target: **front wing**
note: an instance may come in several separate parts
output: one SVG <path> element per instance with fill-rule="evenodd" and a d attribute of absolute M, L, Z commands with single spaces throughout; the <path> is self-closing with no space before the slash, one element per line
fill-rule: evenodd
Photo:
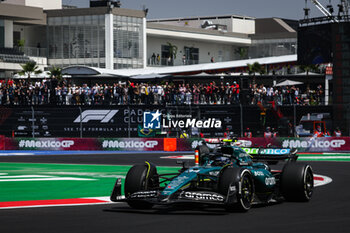
<path fill-rule="evenodd" d="M 213 205 L 225 205 L 235 203 L 237 202 L 237 195 L 236 195 L 239 190 L 236 189 L 236 186 L 231 186 L 228 191 L 227 195 L 223 195 L 216 192 L 199 190 L 191 191 L 181 190 L 170 195 L 162 195 L 162 190 L 146 190 L 140 191 L 133 193 L 127 197 L 122 196 L 121 191 L 121 180 L 122 179 L 118 178 L 113 189 L 112 193 L 110 197 L 111 201 L 116 202 L 141 201 L 161 205 L 168 205 L 178 203 L 197 203 Z"/>

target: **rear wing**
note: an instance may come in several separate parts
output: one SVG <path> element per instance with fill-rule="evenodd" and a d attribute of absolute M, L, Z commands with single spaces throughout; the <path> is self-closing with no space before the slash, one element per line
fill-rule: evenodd
<path fill-rule="evenodd" d="M 251 155 L 252 159 L 256 161 L 262 160 L 267 161 L 273 161 L 284 160 L 288 159 L 289 160 L 296 161 L 298 157 L 297 154 L 296 156 L 297 151 L 296 149 L 284 148 L 242 148 L 247 154 Z"/>
<path fill-rule="evenodd" d="M 229 139 L 223 138 L 210 138 L 208 139 L 204 139 L 204 142 L 207 144 L 225 145 L 229 145 L 242 147 L 247 147 L 251 145 L 251 142 L 247 140 L 239 140 L 236 138 Z"/>

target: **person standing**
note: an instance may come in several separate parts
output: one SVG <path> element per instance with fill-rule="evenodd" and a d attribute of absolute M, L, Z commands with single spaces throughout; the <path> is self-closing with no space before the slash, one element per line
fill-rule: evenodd
<path fill-rule="evenodd" d="M 240 91 L 239 88 L 240 88 L 238 83 L 235 81 L 234 80 L 232 87 L 233 102 L 236 104 L 239 104 L 239 95 Z"/>
<path fill-rule="evenodd" d="M 156 56 L 154 52 L 151 57 L 151 64 L 154 65 L 155 65 L 156 61 Z"/>
<path fill-rule="evenodd" d="M 161 64 L 160 63 L 160 56 L 161 55 L 157 54 L 156 59 L 157 65 Z"/>
<path fill-rule="evenodd" d="M 322 126 L 318 125 L 315 131 L 313 136 L 316 137 L 324 137 L 324 133 L 322 132 L 321 127 Z"/>
<path fill-rule="evenodd" d="M 336 127 L 336 130 L 334 132 L 334 136 L 337 137 L 341 137 L 342 135 L 341 131 L 339 127 Z"/>
<path fill-rule="evenodd" d="M 270 127 L 267 127 L 265 132 L 264 133 L 264 138 L 272 138 L 273 136 L 272 132 L 271 131 Z"/>
<path fill-rule="evenodd" d="M 244 137 L 248 138 L 252 138 L 252 131 L 251 133 L 250 128 L 246 128 L 246 131 L 244 133 Z"/>

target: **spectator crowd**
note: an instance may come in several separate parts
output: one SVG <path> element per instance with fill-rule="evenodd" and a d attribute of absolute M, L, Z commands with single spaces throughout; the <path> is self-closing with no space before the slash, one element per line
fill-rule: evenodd
<path fill-rule="evenodd" d="M 249 89 L 245 89 L 244 94 L 236 81 L 216 83 L 215 81 L 208 83 L 185 83 L 177 84 L 165 82 L 164 84 L 156 83 L 137 83 L 129 82 L 109 84 L 102 84 L 97 83 L 91 86 L 85 84 L 81 85 L 71 84 L 65 80 L 59 82 L 56 78 L 29 82 L 26 80 L 9 80 L 0 82 L 0 105 L 41 105 L 46 104 L 69 105 L 120 105 L 135 104 L 170 105 L 225 104 L 248 104 L 255 105 L 259 103 L 266 104 L 274 100 L 277 105 L 289 105 L 293 104 L 302 105 L 318 105 L 323 104 L 323 98 L 324 94 L 322 86 L 320 84 L 315 91 L 306 87 L 303 91 L 298 87 L 294 86 L 274 87 L 261 84 L 250 85 Z M 242 96 L 245 101 L 242 101 Z"/>

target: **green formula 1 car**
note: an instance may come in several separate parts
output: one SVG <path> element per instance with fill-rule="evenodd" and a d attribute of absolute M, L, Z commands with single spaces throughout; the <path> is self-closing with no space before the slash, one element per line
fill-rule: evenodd
<path fill-rule="evenodd" d="M 127 202 L 130 207 L 140 209 L 148 209 L 155 205 L 166 205 L 178 203 L 196 203 L 220 205 L 229 211 L 248 211 L 255 204 L 265 204 L 282 200 L 306 202 L 310 200 L 313 193 L 314 182 L 312 169 L 310 165 L 296 162 L 298 156 L 289 149 L 284 149 L 283 153 L 255 153 L 251 155 L 241 148 L 224 142 L 212 151 L 204 144 L 196 148 L 196 165 L 191 167 L 182 161 L 183 168 L 178 173 L 166 174 L 158 174 L 155 164 L 147 162 L 143 164 L 133 166 L 127 173 L 124 185 L 125 196 L 121 195 L 122 184 L 121 179 L 117 179 L 110 200 L 117 202 Z M 286 162 L 282 170 L 272 170 L 265 160 L 277 160 Z"/>

